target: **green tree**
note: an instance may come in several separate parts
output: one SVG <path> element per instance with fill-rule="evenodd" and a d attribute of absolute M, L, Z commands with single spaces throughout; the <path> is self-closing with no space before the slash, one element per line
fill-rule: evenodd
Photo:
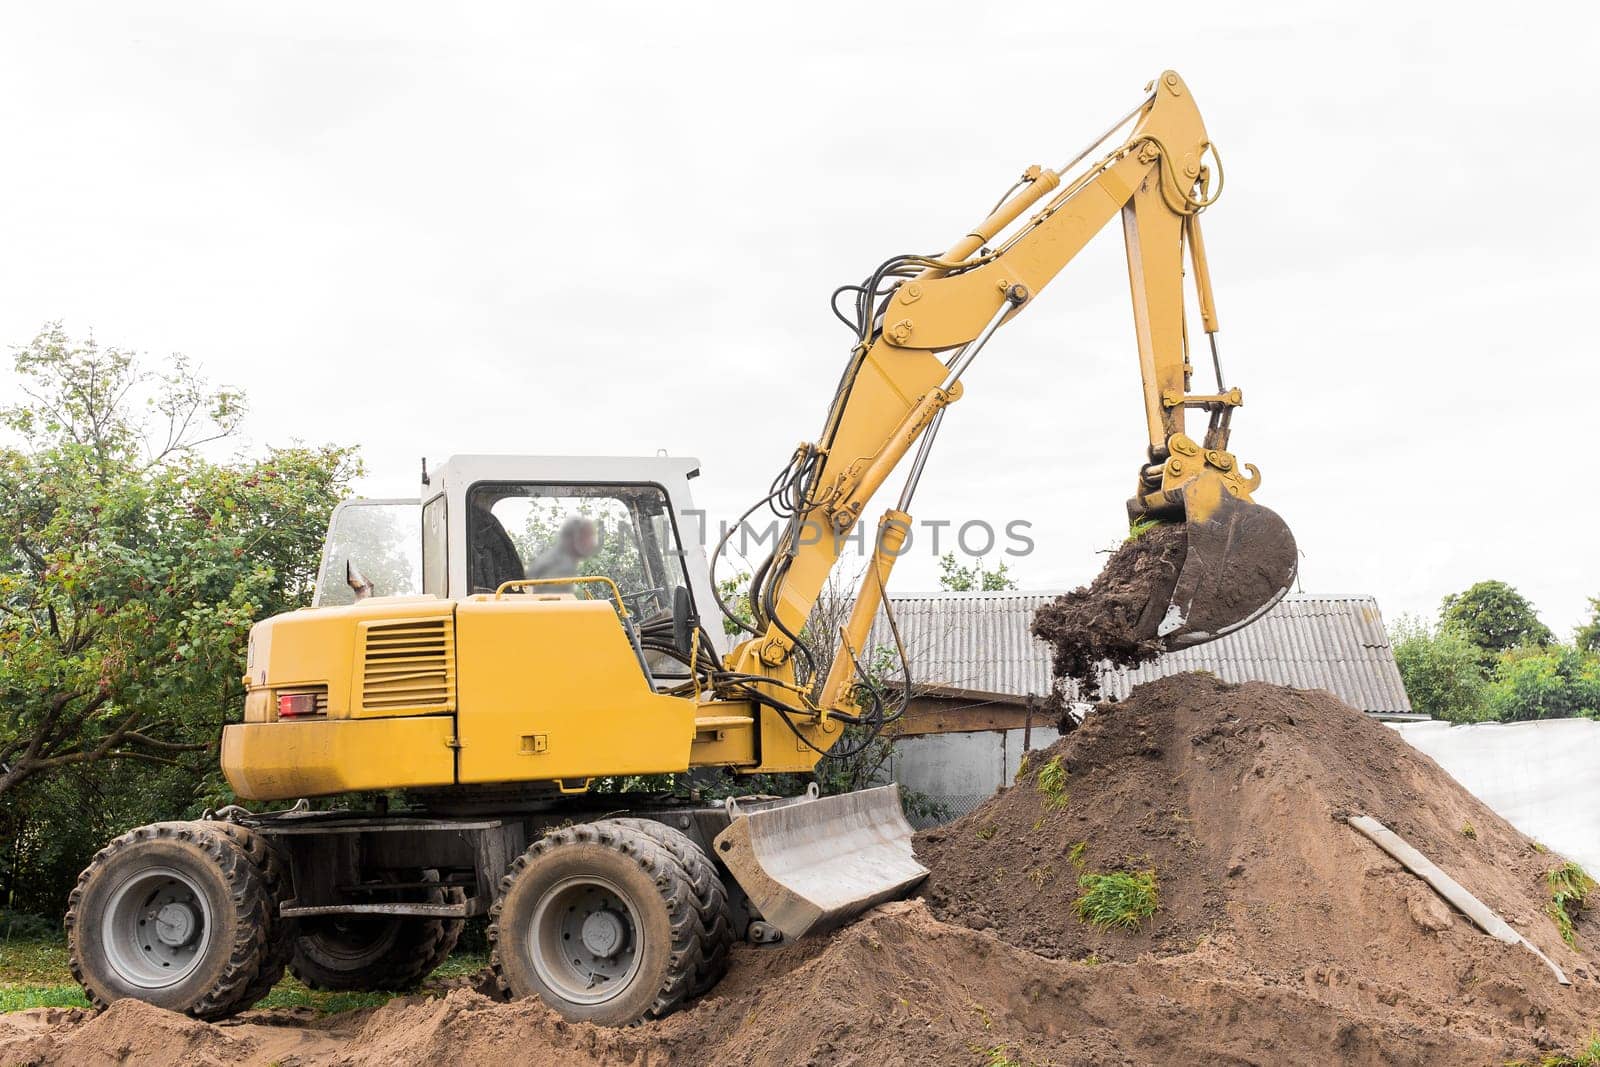
<path fill-rule="evenodd" d="M 1600 597 L 1590 597 L 1589 602 L 1591 614 L 1590 620 L 1578 628 L 1574 636 L 1576 648 L 1589 653 L 1600 653 Z"/>
<path fill-rule="evenodd" d="M 1457 629 L 1485 653 L 1487 662 L 1499 653 L 1520 645 L 1546 645 L 1554 640 L 1553 634 L 1538 618 L 1532 604 L 1506 582 L 1491 580 L 1479 582 L 1463 592 L 1445 597 L 1441 605 L 1441 623 Z"/>
<path fill-rule="evenodd" d="M 1519 648 L 1503 654 L 1495 669 L 1487 694 L 1487 704 L 1494 717 L 1502 721 L 1517 721 L 1585 716 L 1600 717 L 1600 659 L 1571 646 L 1557 645 L 1546 648 Z"/>
<path fill-rule="evenodd" d="M 939 582 L 942 589 L 955 592 L 982 591 L 986 592 L 1014 590 L 1018 588 L 1016 581 L 1009 573 L 1007 563 L 1002 560 L 994 570 L 985 569 L 983 559 L 978 559 L 970 566 L 961 566 L 953 553 L 947 553 L 939 558 L 940 571 Z"/>
<path fill-rule="evenodd" d="M 224 718 L 240 706 L 243 644 L 252 620 L 307 603 L 316 575 L 318 548 L 329 511 L 355 472 L 353 451 L 340 448 L 276 448 L 257 458 L 209 459 L 236 436 L 245 406 L 239 392 L 210 388 L 182 356 L 166 361 L 166 373 L 151 372 L 132 352 L 69 339 L 57 324 L 15 353 L 23 400 L 0 411 L 17 445 L 0 448 L 0 798 L 52 772 L 107 761 L 130 761 L 156 768 L 184 767 L 188 779 L 212 761 L 185 755 L 212 747 Z"/>
<path fill-rule="evenodd" d="M 1477 722 L 1493 716 L 1486 702 L 1488 682 L 1481 660 L 1482 650 L 1453 626 L 1430 627 L 1425 621 L 1403 615 L 1391 628 L 1390 640 L 1406 691 L 1414 710 L 1450 722 Z"/>

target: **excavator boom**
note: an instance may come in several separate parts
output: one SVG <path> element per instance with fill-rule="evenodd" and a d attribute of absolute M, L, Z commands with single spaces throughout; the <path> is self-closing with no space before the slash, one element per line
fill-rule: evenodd
<path fill-rule="evenodd" d="M 1023 311 L 1103 226 L 1121 218 L 1149 443 L 1128 508 L 1130 521 L 1182 523 L 1187 537 L 1182 567 L 1156 588 L 1139 622 L 1140 636 L 1171 650 L 1212 640 L 1255 620 L 1291 586 L 1298 558 L 1293 537 L 1281 517 L 1252 501 L 1261 476 L 1228 451 L 1232 416 L 1243 400 L 1240 389 L 1225 387 L 1216 340 L 1218 321 L 1199 217 L 1222 192 L 1222 167 L 1187 85 L 1170 70 L 1147 87 L 1144 101 L 1059 171 L 1031 166 L 986 218 L 941 254 L 892 257 L 860 284 L 839 290 L 854 297 L 854 314 L 838 314 L 855 333 L 855 344 L 818 441 L 800 445 L 767 501 L 790 521 L 776 548 L 751 581 L 749 637 L 727 657 L 742 694 L 758 693 L 772 727 L 850 722 L 868 739 L 903 712 L 909 683 L 903 681 L 900 708 L 892 711 L 861 669 L 868 634 L 911 524 L 910 505 L 946 411 L 963 394 L 962 375 L 1001 327 Z M 878 885 L 861 885 L 861 855 L 827 850 L 830 812 L 819 806 L 791 808 L 774 818 L 737 823 L 741 885 L 760 885 L 782 900 L 786 914 L 838 916 L 851 908 L 817 896 L 826 886 L 855 885 L 854 911 L 869 906 L 902 877 L 895 856 L 909 834 L 894 798 L 872 797 L 880 809 L 853 815 L 892 832 L 872 838 L 882 876 Z M 837 634 L 802 636 L 818 596 L 864 506 L 913 450 L 914 458 L 898 502 L 885 513 L 847 625 Z M 1215 393 L 1192 393 L 1193 368 L 1184 311 L 1184 258 L 1187 251 L 1216 379 Z M 836 642 L 827 678 L 816 678 L 810 640 Z M 1132 131 L 1098 160 L 1073 175 L 1074 168 L 1131 121 Z M 1185 422 L 1191 411 L 1208 416 L 1198 441 Z"/>
<path fill-rule="evenodd" d="M 859 286 L 843 287 L 856 295 L 856 342 L 818 441 L 801 445 L 778 486 L 790 504 L 788 529 L 751 584 L 752 634 L 729 658 L 736 670 L 785 678 L 812 657 L 799 636 L 849 533 L 868 502 L 913 449 L 917 453 L 900 499 L 879 524 L 878 547 L 818 706 L 823 710 L 848 708 L 855 677 L 847 668 L 862 647 L 895 554 L 882 551 L 884 539 L 903 541 L 911 501 L 946 409 L 963 395 L 962 375 L 1000 327 L 1022 312 L 1102 227 L 1120 217 L 1126 246 L 1148 446 L 1129 505 L 1130 519 L 1186 523 L 1192 547 L 1188 564 L 1150 623 L 1170 649 L 1213 639 L 1259 616 L 1292 585 L 1296 556 L 1292 535 L 1280 518 L 1252 501 L 1260 473 L 1228 451 L 1233 413 L 1243 402 L 1241 389 L 1224 387 L 1216 342 L 1218 322 L 1199 218 L 1221 193 L 1222 168 L 1188 88 L 1174 71 L 1149 84 L 1145 100 L 1097 142 L 1059 170 L 1031 166 L 992 213 L 939 256 L 894 256 Z M 1215 393 L 1192 393 L 1193 366 L 1184 311 L 1184 259 L 1187 252 L 1217 380 Z M 1130 121 L 1132 130 L 1100 159 L 1068 178 L 1071 169 Z M 1204 431 L 1192 437 L 1185 422 L 1191 411 L 1208 416 Z"/>

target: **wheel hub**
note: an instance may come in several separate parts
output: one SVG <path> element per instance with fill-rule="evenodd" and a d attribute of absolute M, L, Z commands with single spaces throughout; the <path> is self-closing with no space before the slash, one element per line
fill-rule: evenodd
<path fill-rule="evenodd" d="M 607 909 L 594 912 L 584 919 L 581 931 L 581 940 L 586 949 L 597 957 L 608 959 L 614 956 L 621 948 L 626 936 L 625 920 L 613 911 Z"/>
<path fill-rule="evenodd" d="M 173 947 L 183 946 L 189 942 L 198 931 L 199 925 L 198 916 L 187 901 L 171 901 L 159 907 L 154 916 L 156 936 L 163 944 Z"/>
<path fill-rule="evenodd" d="M 639 942 L 640 921 L 636 907 L 618 885 L 600 876 L 573 876 L 547 890 L 536 906 L 529 930 L 528 945 L 532 963 L 542 982 L 556 995 L 574 1004 L 597 1004 L 622 994 L 638 972 L 642 959 Z"/>
<path fill-rule="evenodd" d="M 152 866 L 129 875 L 116 889 L 101 917 L 98 935 L 111 967 L 127 985 L 152 991 L 176 984 L 192 973 L 209 951 L 212 940 L 212 918 L 209 905 L 198 881 L 189 873 L 167 866 Z"/>

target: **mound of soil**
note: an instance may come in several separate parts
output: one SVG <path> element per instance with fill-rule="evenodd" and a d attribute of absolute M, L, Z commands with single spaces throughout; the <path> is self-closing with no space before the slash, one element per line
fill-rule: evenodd
<path fill-rule="evenodd" d="M 1594 908 L 1576 922 L 1578 952 L 1563 942 L 1549 914 L 1545 873 L 1560 862 L 1497 816 L 1397 734 L 1324 692 L 1296 691 L 1258 683 L 1235 686 L 1193 673 L 1140 686 L 1124 703 L 1098 706 L 1078 730 L 1030 758 L 1014 786 L 967 817 L 919 836 L 919 853 L 933 872 L 925 893 L 936 918 L 977 928 L 1038 955 L 1069 960 L 1183 963 L 1204 957 L 1218 979 L 1304 993 L 1326 1012 L 1354 1013 L 1371 1032 L 1410 1032 L 1463 1051 L 1447 1062 L 1502 1062 L 1552 1046 L 1577 1048 L 1600 1018 L 1600 982 L 1590 956 L 1600 936 Z M 1343 821 L 1352 814 L 1371 814 L 1409 841 L 1561 965 L 1575 984 L 1563 989 L 1531 952 L 1492 940 Z M 1098 931 L 1077 920 L 1073 907 L 1083 873 L 1150 870 L 1158 875 L 1160 910 L 1136 930 Z M 1040 771 L 1053 763 L 1067 772 L 1064 804 L 1039 787 Z M 1343 1045 L 1304 1045 L 1330 1060 L 1368 1062 Z M 1425 1062 L 1414 1042 L 1386 1048 L 1388 1062 Z M 1259 1035 L 1288 1048 L 1298 1038 L 1291 1018 L 1284 1029 Z M 1165 994 L 1188 1005 L 1190 996 L 1176 986 Z"/>
<path fill-rule="evenodd" d="M 1098 693 L 1098 668 L 1103 661 L 1115 666 L 1135 667 L 1156 657 L 1164 649 L 1154 633 L 1165 612 L 1187 553 L 1187 535 L 1181 525 L 1160 525 L 1121 545 L 1092 583 L 1056 598 L 1036 611 L 1031 627 L 1035 636 L 1049 644 L 1055 678 L 1076 680 L 1080 697 L 1092 700 Z"/>
<path fill-rule="evenodd" d="M 1512 829 L 1397 735 L 1327 695 L 1186 675 L 1163 679 L 1091 714 L 1080 729 L 1030 759 L 1015 785 L 962 820 L 918 836 L 918 851 L 933 871 L 924 899 L 887 904 L 829 937 L 766 949 L 739 946 L 729 975 L 707 997 L 663 1021 L 617 1031 L 566 1022 L 534 1000 L 500 1004 L 466 987 L 321 1020 L 289 1012 L 254 1012 L 215 1026 L 126 1000 L 102 1014 L 51 1009 L 0 1016 L 0 1064 L 202 1063 L 371 1066 L 382 1064 L 679 1065 L 977 1065 L 1002 1056 L 1015 1064 L 1497 1064 L 1580 1048 L 1600 1019 L 1600 984 L 1590 955 L 1600 936 L 1593 909 L 1575 922 L 1577 951 L 1563 943 L 1548 915 L 1544 873 L 1560 861 Z M 1531 952 L 1491 940 L 1342 820 L 1366 812 L 1394 828 L 1557 961 L 1574 983 L 1563 989 Z M 1074 916 L 1081 873 L 1155 870 L 1161 908 L 1135 930 L 1096 932 Z M 1052 765 L 1067 771 L 1066 792 L 1039 789 L 1040 771 Z"/>

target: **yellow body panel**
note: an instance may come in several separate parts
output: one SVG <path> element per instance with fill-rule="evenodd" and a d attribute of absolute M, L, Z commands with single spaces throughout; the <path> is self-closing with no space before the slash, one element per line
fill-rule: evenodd
<path fill-rule="evenodd" d="M 454 717 L 440 716 L 388 718 L 368 721 L 323 719 L 296 722 L 235 724 L 224 728 L 221 751 L 222 770 L 238 796 L 252 800 L 274 800 L 361 790 L 453 784 L 454 778 Z"/>
<path fill-rule="evenodd" d="M 363 696 L 366 671 L 364 641 L 372 626 L 401 625 L 411 621 L 436 620 L 448 627 L 455 605 L 433 597 L 391 597 L 370 599 L 354 605 L 308 609 L 277 616 L 257 624 L 251 631 L 245 681 L 252 694 L 267 690 L 294 689 L 320 685 L 328 687 L 328 718 L 406 715 L 454 710 L 453 692 L 444 700 L 367 707 Z M 271 700 L 247 700 L 246 722 L 272 722 L 276 716 L 275 703 Z"/>
<path fill-rule="evenodd" d="M 545 600 L 516 596 L 499 599 L 475 597 L 456 602 L 461 783 L 562 779 L 682 771 L 689 768 L 696 706 L 693 700 L 653 693 L 613 607 L 605 601 Z"/>

